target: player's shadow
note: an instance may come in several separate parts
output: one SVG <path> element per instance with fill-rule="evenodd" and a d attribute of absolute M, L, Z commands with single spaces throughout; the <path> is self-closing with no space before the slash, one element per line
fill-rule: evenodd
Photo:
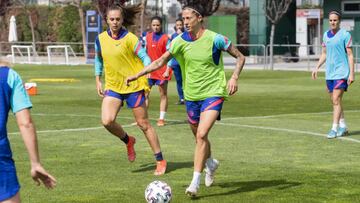
<path fill-rule="evenodd" d="M 247 192 L 255 191 L 259 189 L 266 188 L 275 187 L 279 190 L 283 190 L 301 185 L 303 183 L 297 182 L 287 182 L 289 181 L 282 179 L 278 179 L 280 180 L 256 181 L 244 181 L 234 182 L 218 183 L 214 183 L 213 187 L 218 187 L 227 189 L 231 189 L 229 191 L 225 192 L 206 195 L 201 196 L 201 195 L 196 198 L 196 199 L 200 199 L 208 197 L 217 196 L 225 196 L 230 195 Z"/>
<path fill-rule="evenodd" d="M 166 173 L 170 173 L 178 169 L 185 168 L 192 168 L 193 166 L 193 162 L 168 162 L 167 165 Z M 144 164 L 140 165 L 140 168 L 132 171 L 132 172 L 137 173 L 148 171 L 153 171 L 156 167 L 154 163 L 147 163 L 149 164 Z"/>
<path fill-rule="evenodd" d="M 360 135 L 360 131 L 349 131 L 348 137 L 349 136 L 356 135 Z"/>

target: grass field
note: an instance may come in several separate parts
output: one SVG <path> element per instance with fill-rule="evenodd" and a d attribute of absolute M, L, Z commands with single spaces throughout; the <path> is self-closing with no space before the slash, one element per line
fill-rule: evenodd
<path fill-rule="evenodd" d="M 239 81 L 239 92 L 225 102 L 222 114 L 222 121 L 216 123 L 209 136 L 212 143 L 213 156 L 219 160 L 220 164 L 214 185 L 207 189 L 202 181 L 198 199 L 191 200 L 183 193 L 192 179 L 194 140 L 186 121 L 185 107 L 173 104 L 177 101 L 175 82 L 169 84 L 170 105 L 167 116 L 170 122 L 164 127 L 155 127 L 160 137 L 163 153 L 168 162 L 168 171 L 164 176 L 156 177 L 152 175 L 154 168 L 154 159 L 149 146 L 139 128 L 128 125 L 133 122 L 131 111 L 125 107 L 120 112 L 118 120 L 130 134 L 137 135 L 137 160 L 133 163 L 128 162 L 124 145 L 101 126 L 100 119 L 100 107 L 101 101 L 96 92 L 92 66 L 30 66 L 20 65 L 13 67 L 22 75 L 24 82 L 36 78 L 76 78 L 77 82 L 68 83 L 38 82 L 39 95 L 32 97 L 34 107 L 32 110 L 33 118 L 37 126 L 42 163 L 58 180 L 57 188 L 51 191 L 36 187 L 29 174 L 29 161 L 13 117 L 9 118 L 8 130 L 22 188 L 21 193 L 23 202 L 45 203 L 50 202 L 145 202 L 144 191 L 147 185 L 154 180 L 163 180 L 172 187 L 173 202 L 360 202 L 360 82 L 354 83 L 344 97 L 345 113 L 351 136 L 327 141 L 325 136 L 331 126 L 331 106 L 325 88 L 323 74 L 319 80 L 311 80 L 309 72 L 261 71 L 252 71 L 244 69 Z M 154 126 L 158 115 L 159 96 L 157 91 L 153 91 L 151 96 L 150 117 Z"/>

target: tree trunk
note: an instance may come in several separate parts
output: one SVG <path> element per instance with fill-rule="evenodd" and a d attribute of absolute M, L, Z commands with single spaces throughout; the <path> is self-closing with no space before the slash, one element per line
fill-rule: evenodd
<path fill-rule="evenodd" d="M 143 8 L 141 12 L 140 23 L 141 29 L 141 31 L 140 36 L 144 30 L 144 22 L 145 12 L 147 4 L 147 0 L 142 0 L 142 4 Z"/>
<path fill-rule="evenodd" d="M 38 57 L 37 51 L 36 50 L 36 46 L 35 42 L 36 42 L 35 36 L 35 32 L 34 25 L 32 20 L 31 11 L 26 9 L 27 8 L 25 8 L 28 15 L 28 17 L 30 25 L 32 37 L 32 45 L 34 53 L 34 56 L 37 57 Z"/>
<path fill-rule="evenodd" d="M 81 6 L 81 0 L 78 0 L 77 3 L 78 10 L 80 19 L 81 29 L 82 36 L 83 50 L 85 58 L 87 58 L 87 49 L 86 38 L 85 21 L 84 16 L 84 12 Z"/>
<path fill-rule="evenodd" d="M 274 66 L 273 56 L 273 52 L 274 38 L 275 28 L 275 24 L 271 24 L 270 42 L 270 70 L 273 70 Z"/>

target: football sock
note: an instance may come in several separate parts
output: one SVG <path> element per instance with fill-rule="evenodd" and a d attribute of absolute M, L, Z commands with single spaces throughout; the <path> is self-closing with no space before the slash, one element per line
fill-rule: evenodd
<path fill-rule="evenodd" d="M 199 186 L 200 185 L 200 181 L 201 173 L 196 171 L 194 171 L 193 174 L 193 178 L 191 182 L 191 185 L 194 185 Z"/>
<path fill-rule="evenodd" d="M 119 138 L 126 144 L 128 144 L 129 140 L 129 137 L 127 133 L 124 134 L 126 135 L 122 138 Z"/>
<path fill-rule="evenodd" d="M 333 123 L 332 128 L 332 130 L 337 132 L 338 126 L 338 124 L 337 123 Z"/>
<path fill-rule="evenodd" d="M 161 151 L 158 153 L 154 154 L 156 161 L 162 161 L 163 160 L 163 156 Z"/>
<path fill-rule="evenodd" d="M 167 112 L 161 111 L 160 110 L 160 115 L 159 119 L 164 120 L 166 113 Z"/>
<path fill-rule="evenodd" d="M 344 117 L 343 119 L 342 117 L 339 121 L 339 127 L 344 128 L 346 128 L 346 125 Z"/>

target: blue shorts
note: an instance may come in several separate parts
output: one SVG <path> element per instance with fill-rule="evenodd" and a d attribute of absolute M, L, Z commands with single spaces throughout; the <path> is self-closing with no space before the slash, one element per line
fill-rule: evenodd
<path fill-rule="evenodd" d="M 144 90 L 139 91 L 137 92 L 125 94 L 121 94 L 113 91 L 111 90 L 105 90 L 104 95 L 116 98 L 122 101 L 122 103 L 125 99 L 128 108 L 135 108 L 140 106 L 144 103 L 145 99 L 145 97 Z"/>
<path fill-rule="evenodd" d="M 327 88 L 329 93 L 332 93 L 334 89 L 344 89 L 342 90 L 347 91 L 348 86 L 347 81 L 346 79 L 341 79 L 339 80 L 326 80 L 326 82 Z"/>
<path fill-rule="evenodd" d="M 155 85 L 159 86 L 164 84 L 168 83 L 168 80 L 161 80 L 148 78 L 148 83 L 150 87 L 154 86 Z"/>
<path fill-rule="evenodd" d="M 195 124 L 199 123 L 200 119 L 200 115 L 202 111 L 203 112 L 209 110 L 215 110 L 219 112 L 219 116 L 218 116 L 217 120 L 220 120 L 220 117 L 223 104 L 224 100 L 224 98 L 220 97 L 211 97 L 204 100 L 198 101 L 186 101 L 186 108 L 188 116 L 188 122 L 191 124 Z"/>
<path fill-rule="evenodd" d="M 4 166 L 0 164 L 0 202 L 1 202 L 12 197 L 18 193 L 20 189 L 20 187 L 17 176 L 16 175 L 16 170 L 14 164 L 11 166 L 4 167 Z"/>

